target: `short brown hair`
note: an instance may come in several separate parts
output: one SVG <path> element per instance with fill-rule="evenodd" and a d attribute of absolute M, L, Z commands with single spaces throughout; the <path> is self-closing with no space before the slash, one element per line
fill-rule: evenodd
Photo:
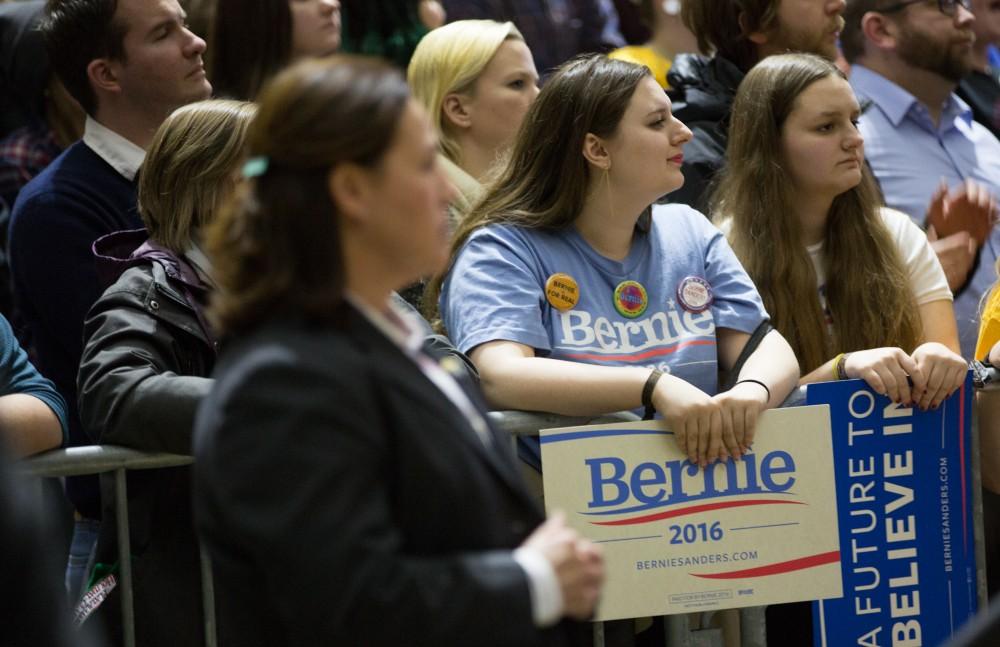
<path fill-rule="evenodd" d="M 732 62 L 745 71 L 750 69 L 759 59 L 756 46 L 749 38 L 749 34 L 770 29 L 776 22 L 780 0 L 684 0 L 681 11 L 682 20 L 691 32 L 696 35 L 699 49 L 705 54 L 715 53 Z"/>
<path fill-rule="evenodd" d="M 206 232 L 206 242 L 219 286 L 209 310 L 213 324 L 225 334 L 247 332 L 278 312 L 316 323 L 334 324 L 342 321 L 344 276 L 339 217 L 328 187 L 329 171 L 339 164 L 351 163 L 375 169 L 391 145 L 411 94 L 400 72 L 376 58 L 340 55 L 300 62 L 278 74 L 263 90 L 259 98 L 259 111 L 249 130 L 248 155 L 267 170 L 241 185 Z"/>
<path fill-rule="evenodd" d="M 88 78 L 87 67 L 94 60 L 102 58 L 125 61 L 124 38 L 128 27 L 115 17 L 118 5 L 117 0 L 48 0 L 40 27 L 52 68 L 70 94 L 81 106 L 85 112 L 93 116 L 97 108 L 97 98 Z"/>
<path fill-rule="evenodd" d="M 223 100 L 209 100 L 186 105 L 174 111 L 157 130 L 140 172 L 138 187 L 139 213 L 152 239 L 178 254 L 184 253 L 197 236 L 201 227 L 213 219 L 222 201 L 234 185 L 238 165 L 243 160 L 247 129 L 257 108 L 251 103 Z"/>
<path fill-rule="evenodd" d="M 866 13 L 879 10 L 887 5 L 886 0 L 847 0 L 843 16 L 845 23 L 840 38 L 842 51 L 845 58 L 849 63 L 854 63 L 856 59 L 864 54 L 865 48 L 865 37 L 862 30 L 861 21 Z"/>

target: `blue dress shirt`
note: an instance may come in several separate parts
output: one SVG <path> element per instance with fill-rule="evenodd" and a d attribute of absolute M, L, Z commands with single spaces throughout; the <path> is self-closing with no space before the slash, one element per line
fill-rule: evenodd
<path fill-rule="evenodd" d="M 939 124 L 934 124 L 926 107 L 907 91 L 884 77 L 860 65 L 852 67 L 850 81 L 860 103 L 872 102 L 862 115 L 860 129 L 865 141 L 866 157 L 881 187 L 887 205 L 908 214 L 914 221 L 923 226 L 928 205 L 934 192 L 943 180 L 952 190 L 969 178 L 983 185 L 1000 199 L 1000 141 L 987 129 L 973 120 L 971 108 L 954 94 L 949 96 L 943 108 Z M 1000 248 L 1000 228 L 995 227 L 981 252 L 970 283 L 955 299 L 955 309 L 963 355 L 971 358 L 974 351 L 978 329 L 980 298 L 997 279 L 994 267 Z"/>

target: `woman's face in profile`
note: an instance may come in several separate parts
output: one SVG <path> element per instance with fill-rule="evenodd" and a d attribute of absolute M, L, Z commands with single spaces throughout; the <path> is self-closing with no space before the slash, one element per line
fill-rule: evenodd
<path fill-rule="evenodd" d="M 799 195 L 813 195 L 832 198 L 860 184 L 864 159 L 863 139 L 857 125 L 860 114 L 860 107 L 849 84 L 838 76 L 831 75 L 811 84 L 796 98 L 792 109 L 782 128 L 781 145 L 785 170 Z"/>
<path fill-rule="evenodd" d="M 684 179 L 681 169 L 683 158 L 683 146 L 693 138 L 691 131 L 672 115 L 670 100 L 651 75 L 641 80 L 631 98 L 614 136 L 609 139 L 607 147 L 611 162 L 610 174 L 616 185 L 623 191 L 636 196 L 641 196 L 648 204 L 683 185 Z"/>
<path fill-rule="evenodd" d="M 509 39 L 503 42 L 474 84 L 472 93 L 464 98 L 465 108 L 470 116 L 469 134 L 484 148 L 500 151 L 512 142 L 531 104 L 539 93 L 538 76 L 530 50 L 522 40 Z"/>
<path fill-rule="evenodd" d="M 305 57 L 320 57 L 335 53 L 339 49 L 341 38 L 340 0 L 288 0 L 292 21 L 292 58 L 297 59 Z"/>
<path fill-rule="evenodd" d="M 438 163 L 438 144 L 432 125 L 423 108 L 411 98 L 400 120 L 393 142 L 376 169 L 370 172 L 372 185 L 366 236 L 375 251 L 393 271 L 405 275 L 405 280 L 411 282 L 441 271 L 448 260 L 450 236 L 448 208 L 457 193 Z"/>

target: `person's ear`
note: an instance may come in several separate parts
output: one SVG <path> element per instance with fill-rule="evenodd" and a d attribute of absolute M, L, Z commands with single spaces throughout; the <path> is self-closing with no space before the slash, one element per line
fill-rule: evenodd
<path fill-rule="evenodd" d="M 738 19 L 741 33 L 746 34 L 747 39 L 757 46 L 759 47 L 768 44 L 770 39 L 769 34 L 770 30 L 764 31 L 761 30 L 750 32 L 749 21 L 745 12 L 740 12 Z"/>
<path fill-rule="evenodd" d="M 358 165 L 349 163 L 343 163 L 335 166 L 329 173 L 327 177 L 327 187 L 331 200 L 341 215 L 348 221 L 360 222 L 368 218 L 372 211 L 371 206 L 373 194 L 372 183 L 367 171 Z"/>
<path fill-rule="evenodd" d="M 876 12 L 868 12 L 861 17 L 861 29 L 866 46 L 870 44 L 873 48 L 883 50 L 893 50 L 897 47 L 899 30 L 895 22 L 883 15 Z"/>
<path fill-rule="evenodd" d="M 611 158 L 604 141 L 599 137 L 591 133 L 587 133 L 584 140 L 582 152 L 585 159 L 592 165 L 603 170 L 610 170 L 611 166 Z"/>
<path fill-rule="evenodd" d="M 450 93 L 444 97 L 441 108 L 445 123 L 460 129 L 466 129 L 471 128 L 472 122 L 471 112 L 469 108 L 467 97 L 458 93 Z"/>
<path fill-rule="evenodd" d="M 120 65 L 105 58 L 91 60 L 86 69 L 88 79 L 95 91 L 100 91 L 108 93 L 121 93 L 121 89 L 118 72 Z"/>

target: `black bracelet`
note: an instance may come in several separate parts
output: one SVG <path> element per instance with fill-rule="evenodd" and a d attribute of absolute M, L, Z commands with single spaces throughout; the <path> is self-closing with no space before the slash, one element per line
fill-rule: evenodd
<path fill-rule="evenodd" d="M 769 387 L 763 382 L 759 380 L 747 378 L 737 381 L 734 387 L 742 383 L 753 383 L 758 385 L 764 388 L 766 392 L 767 396 L 767 402 L 769 402 L 771 398 L 771 393 Z"/>
<path fill-rule="evenodd" d="M 652 401 L 652 397 L 656 384 L 663 374 L 663 372 L 655 368 L 645 382 L 642 393 L 642 404 L 645 408 L 643 420 L 652 420 L 655 414 L 655 408 Z"/>

